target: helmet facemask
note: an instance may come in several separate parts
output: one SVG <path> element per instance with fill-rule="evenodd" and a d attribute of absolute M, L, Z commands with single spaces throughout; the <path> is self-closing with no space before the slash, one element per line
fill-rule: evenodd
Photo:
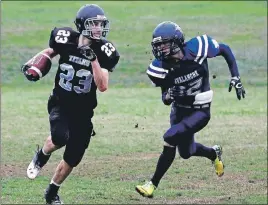
<path fill-rule="evenodd" d="M 154 38 L 151 44 L 152 46 L 152 51 L 156 59 L 161 60 L 166 60 L 170 58 L 181 50 L 181 48 L 174 38 L 172 39 L 162 39 L 161 36 L 160 37 Z"/>
<path fill-rule="evenodd" d="M 101 38 L 101 37 L 105 38 L 107 35 L 109 31 L 109 22 L 106 18 L 106 17 L 101 15 L 97 15 L 97 17 L 91 18 L 86 19 L 84 22 L 84 30 L 82 30 L 81 34 L 86 37 L 89 38 L 93 39 L 97 39 L 97 40 Z"/>

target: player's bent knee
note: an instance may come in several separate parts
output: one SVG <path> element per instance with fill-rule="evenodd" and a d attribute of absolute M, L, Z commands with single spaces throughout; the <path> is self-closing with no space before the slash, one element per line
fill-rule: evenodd
<path fill-rule="evenodd" d="M 81 161 L 85 152 L 85 150 L 83 151 L 80 150 L 80 153 L 72 153 L 74 154 L 65 151 L 63 158 L 66 163 L 71 167 L 76 167 Z"/>
<path fill-rule="evenodd" d="M 66 163 L 72 167 L 76 167 L 81 161 L 84 155 L 90 141 L 89 137 L 88 140 L 84 141 L 75 142 L 69 143 L 66 145 L 66 148 L 64 153 L 63 158 Z"/>
<path fill-rule="evenodd" d="M 63 159 L 70 167 L 74 168 L 75 167 L 81 162 L 82 158 L 81 158 L 77 160 L 70 159 L 65 157 L 63 157 Z"/>
<path fill-rule="evenodd" d="M 68 140 L 69 136 L 68 132 L 55 129 L 55 130 L 51 132 L 51 139 L 54 145 L 61 147 L 66 145 Z"/>
<path fill-rule="evenodd" d="M 179 153 L 181 157 L 181 158 L 185 159 L 189 159 L 191 156 L 191 154 L 187 152 L 181 152 Z"/>

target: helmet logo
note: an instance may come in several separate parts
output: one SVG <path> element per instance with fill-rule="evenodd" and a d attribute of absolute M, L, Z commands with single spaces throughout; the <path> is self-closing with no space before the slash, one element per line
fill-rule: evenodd
<path fill-rule="evenodd" d="M 160 35 L 159 37 L 153 38 L 153 43 L 157 42 L 162 41 L 162 37 Z"/>
<path fill-rule="evenodd" d="M 97 15 L 97 19 L 100 20 L 106 20 L 106 17 L 103 15 Z"/>

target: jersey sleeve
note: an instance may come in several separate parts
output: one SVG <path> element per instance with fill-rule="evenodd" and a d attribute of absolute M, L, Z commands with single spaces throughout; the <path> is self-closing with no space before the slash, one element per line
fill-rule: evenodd
<path fill-rule="evenodd" d="M 107 41 L 106 43 L 101 46 L 101 58 L 99 59 L 99 63 L 102 68 L 106 69 L 112 73 L 118 63 L 120 58 L 120 55 L 118 51 L 114 45 L 112 43 Z"/>
<path fill-rule="evenodd" d="M 188 60 L 193 60 L 198 63 L 201 65 L 206 58 L 211 58 L 215 57 L 219 54 L 220 50 L 219 49 L 219 45 L 217 41 L 209 36 L 205 35 L 201 35 L 203 36 L 197 36 L 197 37 L 192 39 L 187 42 L 185 50 L 185 58 Z"/>
<path fill-rule="evenodd" d="M 72 29 L 72 28 L 67 27 L 59 28 L 55 27 L 51 32 L 50 38 L 49 41 L 49 47 L 53 49 L 56 52 L 60 54 L 68 50 L 72 45 L 76 45 L 76 41 L 79 34 Z"/>
<path fill-rule="evenodd" d="M 165 86 L 166 77 L 168 73 L 168 70 L 163 68 L 162 63 L 162 62 L 155 59 L 155 60 L 151 62 L 147 69 L 147 74 L 149 78 L 153 84 L 153 85 L 157 87 L 161 87 Z"/>

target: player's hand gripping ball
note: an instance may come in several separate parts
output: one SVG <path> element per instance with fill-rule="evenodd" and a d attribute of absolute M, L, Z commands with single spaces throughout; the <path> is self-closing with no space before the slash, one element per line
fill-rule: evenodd
<path fill-rule="evenodd" d="M 21 70 L 29 81 L 36 81 L 43 77 L 48 73 L 51 68 L 52 63 L 51 60 L 51 59 L 47 54 L 43 53 L 39 53 L 36 55 L 21 67 Z"/>

